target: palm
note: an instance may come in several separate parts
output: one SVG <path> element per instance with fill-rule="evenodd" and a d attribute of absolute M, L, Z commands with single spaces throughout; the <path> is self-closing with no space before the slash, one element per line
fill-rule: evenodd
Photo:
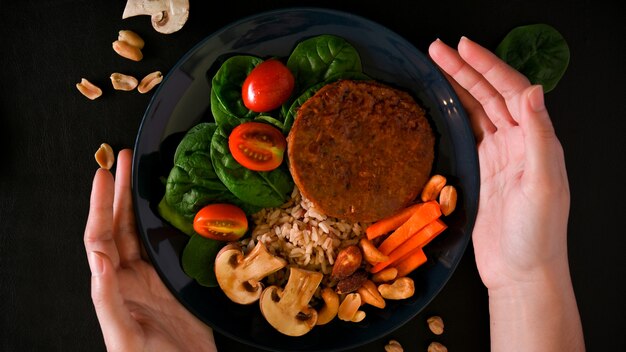
<path fill-rule="evenodd" d="M 530 94 L 537 92 L 536 87 L 532 87 L 526 78 L 483 48 L 468 41 L 461 41 L 458 52 L 440 42 L 434 42 L 430 49 L 431 58 L 442 68 L 468 112 L 474 133 L 477 137 L 481 179 L 479 209 L 473 233 L 473 241 L 478 269 L 484 284 L 490 288 L 499 287 L 520 279 L 524 275 L 543 264 L 548 264 L 564 245 L 569 201 L 569 195 L 562 151 L 545 109 L 538 113 L 532 111 Z"/>

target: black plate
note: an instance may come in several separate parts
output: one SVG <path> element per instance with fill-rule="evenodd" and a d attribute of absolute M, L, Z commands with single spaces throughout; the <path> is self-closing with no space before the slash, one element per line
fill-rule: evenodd
<path fill-rule="evenodd" d="M 331 351 L 357 347 L 387 335 L 413 318 L 437 295 L 452 275 L 466 248 L 471 235 L 478 204 L 479 174 L 475 142 L 465 113 L 451 87 L 431 61 L 410 43 L 388 29 L 367 19 L 338 11 L 312 8 L 296 8 L 267 12 L 243 19 L 214 33 L 198 44 L 173 67 L 156 91 L 148 107 L 139 130 L 134 150 L 133 171 L 133 194 L 140 237 L 154 266 L 167 286 L 186 308 L 219 333 L 258 348 L 270 350 Z M 277 56 L 286 57 L 300 40 L 320 34 L 333 34 L 343 37 L 356 47 L 361 56 L 364 72 L 375 79 L 401 87 L 413 94 L 427 110 L 438 136 L 434 171 L 447 176 L 459 191 L 459 203 L 456 212 L 444 219 L 450 228 L 424 248 L 430 261 L 411 274 L 416 286 L 416 295 L 406 300 L 390 302 L 384 310 L 364 306 L 367 316 L 361 323 L 346 323 L 336 319 L 330 324 L 317 327 L 303 337 L 288 337 L 277 332 L 264 320 L 257 305 L 243 306 L 232 303 L 219 289 L 202 287 L 185 275 L 180 264 L 180 256 L 188 237 L 161 220 L 155 209 L 165 190 L 160 177 L 166 177 L 172 165 L 173 152 L 185 132 L 198 122 L 212 120 L 209 104 L 210 78 L 223 58 L 233 54 L 252 54 L 262 57 Z"/>

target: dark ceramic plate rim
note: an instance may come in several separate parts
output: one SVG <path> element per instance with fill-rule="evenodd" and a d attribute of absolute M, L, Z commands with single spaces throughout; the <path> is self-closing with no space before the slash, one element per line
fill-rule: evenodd
<path fill-rule="evenodd" d="M 132 183 L 134 204 L 141 241 L 158 274 L 172 293 L 185 307 L 217 332 L 251 346 L 267 350 L 281 351 L 293 346 L 294 341 L 306 342 L 297 349 L 309 351 L 338 351 L 361 346 L 389 334 L 412 319 L 432 301 L 445 285 L 455 270 L 469 242 L 477 210 L 479 185 L 478 162 L 474 140 L 465 112 L 452 88 L 438 70 L 423 54 L 404 39 L 387 28 L 368 19 L 339 11 L 319 8 L 303 7 L 274 10 L 247 17 L 228 25 L 208 36 L 185 54 L 169 72 L 155 92 L 147 108 L 139 129 L 135 143 L 132 170 Z M 174 283 L 175 278 L 169 277 L 167 263 L 162 262 L 164 253 L 176 246 L 177 239 L 167 237 L 176 235 L 168 224 L 162 222 L 154 212 L 154 199 L 148 200 L 146 195 L 155 180 L 143 178 L 144 170 L 155 170 L 155 164 L 162 163 L 165 156 L 158 156 L 166 125 L 169 120 L 169 114 L 155 130 L 154 119 L 160 114 L 162 120 L 161 105 L 168 97 L 167 86 L 176 84 L 181 67 L 203 49 L 211 39 L 229 32 L 241 26 L 265 19 L 277 20 L 298 14 L 311 21 L 327 16 L 334 17 L 366 27 L 391 38 L 396 44 L 405 48 L 412 59 L 425 67 L 428 72 L 428 88 L 415 93 L 435 107 L 431 113 L 440 117 L 434 121 L 451 135 L 449 146 L 454 152 L 445 171 L 462 179 L 452 179 L 464 193 L 459 200 L 463 213 L 459 228 L 448 237 L 454 237 L 453 250 L 449 249 L 445 239 L 439 244 L 433 242 L 430 254 L 437 259 L 429 264 L 427 276 L 437 276 L 439 280 L 435 286 L 427 288 L 428 296 L 401 306 L 395 305 L 392 311 L 392 319 L 376 316 L 371 318 L 377 325 L 364 329 L 369 325 L 346 328 L 334 326 L 342 332 L 351 331 L 356 339 L 333 340 L 330 344 L 319 343 L 319 336 L 294 338 L 281 335 L 264 337 L 259 340 L 244 332 L 236 333 L 220 325 L 219 321 L 203 315 L 198 306 L 189 301 L 190 297 L 179 288 L 180 283 Z M 148 148 L 158 140 L 160 148 Z M 169 97 L 173 102 L 183 96 L 178 97 Z M 367 49 L 359 48 L 360 53 Z M 455 224 L 450 224 L 451 231 Z M 314 332 L 324 327 L 317 327 Z M 156 243 L 154 237 L 160 238 Z M 270 343 L 266 340 L 277 340 Z M 437 99 L 437 104 L 431 104 Z M 342 24 L 330 23 L 337 26 Z M 148 154 L 145 149 L 150 149 Z"/>

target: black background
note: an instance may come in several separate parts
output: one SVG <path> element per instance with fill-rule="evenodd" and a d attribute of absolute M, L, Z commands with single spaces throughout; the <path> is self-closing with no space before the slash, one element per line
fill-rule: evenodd
<path fill-rule="evenodd" d="M 625 62 L 623 12 L 597 1 L 467 1 L 456 4 L 449 1 L 223 1 L 217 9 L 212 1 L 191 1 L 190 18 L 181 31 L 166 36 L 153 31 L 147 16 L 120 19 L 126 1 L 14 1 L 0 0 L 0 268 L 0 351 L 104 351 L 102 336 L 90 298 L 90 275 L 82 241 L 93 174 L 97 167 L 92 155 L 100 144 L 107 141 L 116 150 L 131 147 L 151 95 L 112 90 L 108 76 L 115 71 L 141 76 L 158 69 L 165 73 L 194 45 L 213 32 L 242 17 L 267 10 L 293 6 L 327 7 L 347 11 L 374 20 L 403 36 L 424 53 L 435 37 L 455 45 L 462 34 L 493 50 L 507 32 L 515 26 L 540 22 L 552 25 L 561 32 L 570 45 L 571 63 L 558 87 L 546 95 L 546 102 L 565 152 L 572 196 L 569 226 L 569 250 L 572 275 L 588 351 L 626 351 L 626 292 L 622 283 L 625 278 L 624 184 L 622 174 L 625 148 L 624 68 Z M 487 294 L 478 276 L 471 245 L 454 275 L 438 297 L 409 324 L 358 351 L 382 351 L 389 338 L 397 339 L 407 351 L 424 351 L 431 340 L 441 341 L 452 351 L 488 351 L 489 333 Z M 138 63 L 123 59 L 112 51 L 111 44 L 120 29 L 133 29 L 145 39 L 144 60 Z M 104 96 L 92 102 L 79 94 L 74 85 L 84 76 L 103 88 Z M 444 317 L 446 332 L 436 339 L 427 329 L 425 319 L 434 313 Z M 253 350 L 223 336 L 216 336 L 219 351 L 246 351 Z"/>

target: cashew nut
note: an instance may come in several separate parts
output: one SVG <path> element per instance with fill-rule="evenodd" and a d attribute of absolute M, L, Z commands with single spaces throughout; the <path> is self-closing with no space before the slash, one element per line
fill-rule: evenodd
<path fill-rule="evenodd" d="M 319 310 L 316 325 L 322 325 L 326 324 L 334 319 L 338 312 L 339 306 L 339 297 L 335 291 L 331 288 L 327 287 L 321 290 L 321 296 L 324 302 L 324 306 Z"/>
<path fill-rule="evenodd" d="M 395 279 L 396 279 L 398 272 L 397 268 L 393 267 L 388 267 L 375 274 L 373 274 L 371 279 L 375 283 L 382 283 L 391 281 Z"/>
<path fill-rule="evenodd" d="M 425 202 L 437 199 L 441 190 L 445 185 L 447 181 L 445 177 L 441 175 L 433 175 L 427 182 L 422 191 L 421 196 L 421 201 Z"/>
<path fill-rule="evenodd" d="M 378 290 L 382 296 L 386 299 L 391 299 L 396 300 L 409 298 L 414 294 L 415 290 L 414 285 L 414 281 L 409 277 L 400 277 L 391 284 L 382 284 L 378 286 Z"/>
<path fill-rule="evenodd" d="M 359 244 L 363 253 L 363 256 L 367 262 L 373 265 L 379 262 L 387 261 L 389 257 L 378 250 L 374 244 L 368 239 L 364 237 L 360 240 Z"/>

